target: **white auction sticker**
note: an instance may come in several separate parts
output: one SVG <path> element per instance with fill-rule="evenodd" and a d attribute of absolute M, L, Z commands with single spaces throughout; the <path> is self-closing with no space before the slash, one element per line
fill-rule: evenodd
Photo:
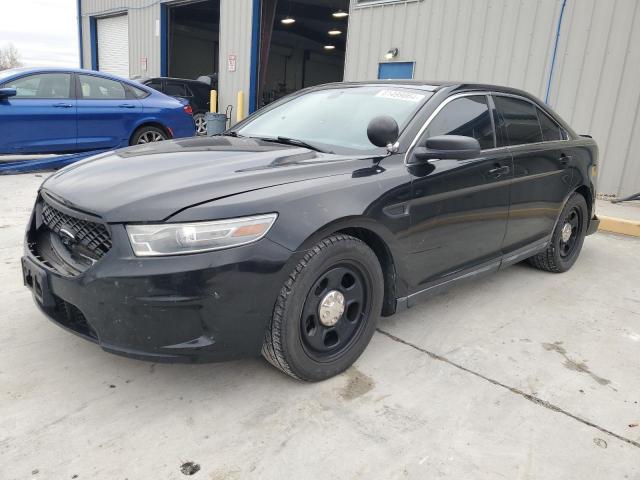
<path fill-rule="evenodd" d="M 381 90 L 374 96 L 379 97 L 401 100 L 413 102 L 417 103 L 426 97 L 424 95 L 412 92 L 399 90 Z"/>

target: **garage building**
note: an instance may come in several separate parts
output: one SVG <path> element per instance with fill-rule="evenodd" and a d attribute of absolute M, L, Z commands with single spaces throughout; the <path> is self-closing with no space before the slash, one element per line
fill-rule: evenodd
<path fill-rule="evenodd" d="M 502 84 L 525 89 L 546 101 L 579 132 L 593 135 L 600 147 L 599 191 L 606 195 L 630 195 L 640 189 L 640 0 L 473 0 L 174 0 L 78 0 L 82 66 L 130 77 L 169 76 L 191 78 L 214 73 L 218 75 L 219 111 L 230 105 L 235 109 L 238 90 L 245 93 L 244 115 L 296 89 L 331 81 L 400 78 L 473 81 Z"/>

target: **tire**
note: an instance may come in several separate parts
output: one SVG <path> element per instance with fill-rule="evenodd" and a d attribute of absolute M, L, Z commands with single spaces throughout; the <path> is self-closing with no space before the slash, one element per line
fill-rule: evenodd
<path fill-rule="evenodd" d="M 206 118 L 204 113 L 197 113 L 193 115 L 193 116 L 196 132 L 196 136 L 204 136 L 207 134 L 206 127 Z"/>
<path fill-rule="evenodd" d="M 142 126 L 136 130 L 132 136 L 130 141 L 130 145 L 137 145 L 156 142 L 159 141 L 167 140 L 168 136 L 163 130 L 157 127 L 151 126 Z"/>
<path fill-rule="evenodd" d="M 320 381 L 336 375 L 350 367 L 366 348 L 375 330 L 377 320 L 382 310 L 384 283 L 382 270 L 375 254 L 364 242 L 348 235 L 336 234 L 321 240 L 299 262 L 290 274 L 278 296 L 271 321 L 267 329 L 262 349 L 263 356 L 274 366 L 289 376 L 306 381 Z M 342 312 L 340 312 L 340 295 L 344 299 Z"/>
<path fill-rule="evenodd" d="M 561 273 L 570 269 L 577 259 L 582 247 L 586 233 L 588 222 L 588 209 L 584 197 L 578 193 L 574 193 L 565 204 L 546 250 L 528 259 L 529 263 L 540 270 L 556 273 Z M 569 227 L 571 232 L 568 242 L 566 240 Z M 565 235 L 563 239 L 563 229 L 565 229 Z"/>

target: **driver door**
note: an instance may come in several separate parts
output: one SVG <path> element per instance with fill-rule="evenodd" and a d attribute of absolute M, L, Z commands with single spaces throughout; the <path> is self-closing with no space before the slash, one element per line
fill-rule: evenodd
<path fill-rule="evenodd" d="M 417 145 L 424 145 L 427 138 L 439 135 L 461 135 L 477 138 L 482 151 L 479 157 L 466 160 L 454 160 L 436 159 L 416 164 L 409 150 L 407 161 L 413 178 L 412 187 L 410 240 L 412 245 L 411 276 L 414 292 L 426 291 L 440 284 L 481 271 L 490 271 L 498 268 L 507 224 L 509 200 L 509 187 L 513 169 L 511 153 L 505 148 L 496 148 L 495 114 L 492 102 L 487 94 L 461 94 L 445 100 L 420 137 Z"/>

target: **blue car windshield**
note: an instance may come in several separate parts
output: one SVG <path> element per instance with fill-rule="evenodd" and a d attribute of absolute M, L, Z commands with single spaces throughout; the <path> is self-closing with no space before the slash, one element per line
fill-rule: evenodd
<path fill-rule="evenodd" d="M 377 150 L 367 137 L 367 126 L 372 119 L 381 115 L 388 115 L 394 118 L 402 131 L 417 111 L 432 94 L 428 91 L 389 85 L 328 88 L 309 92 L 280 103 L 257 114 L 235 131 L 242 136 L 269 138 L 286 137 L 322 147 L 326 150 L 338 153 L 364 153 Z"/>

